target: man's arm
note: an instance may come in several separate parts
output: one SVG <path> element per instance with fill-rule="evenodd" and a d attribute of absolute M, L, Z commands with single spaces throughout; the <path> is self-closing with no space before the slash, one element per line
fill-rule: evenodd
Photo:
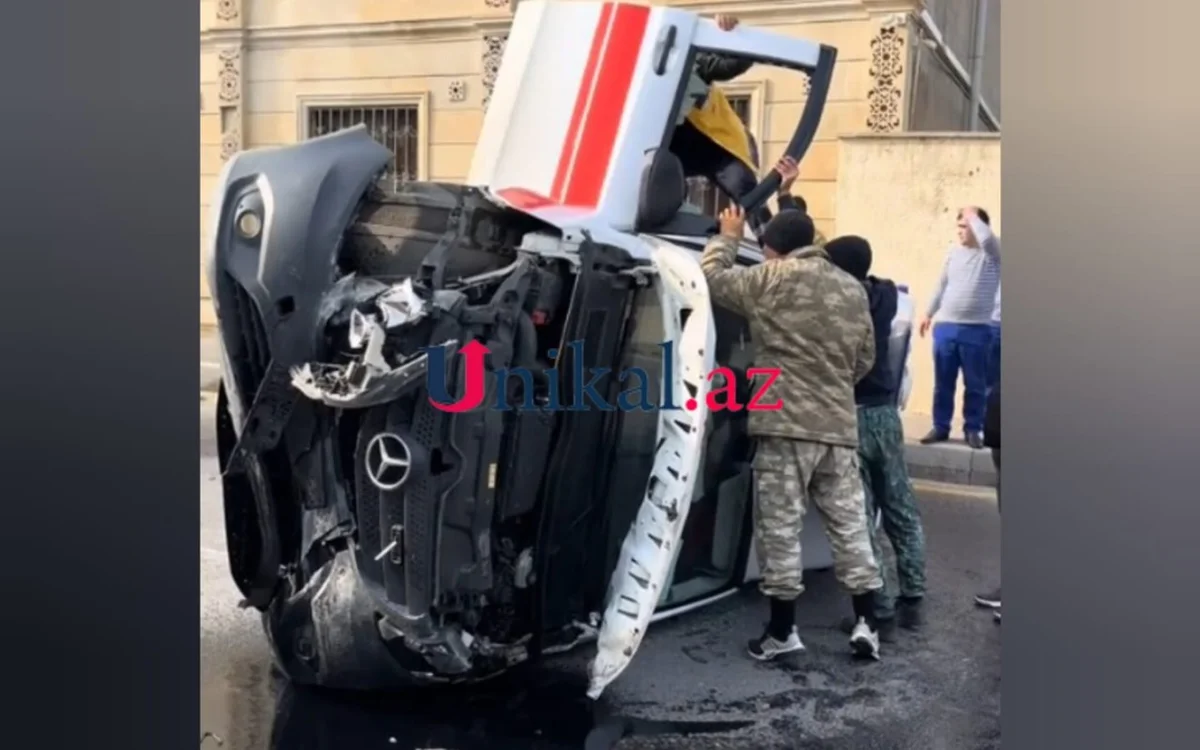
<path fill-rule="evenodd" d="M 918 335 L 924 337 L 932 325 L 932 319 L 939 309 L 948 281 L 949 254 L 947 254 L 935 291 L 928 304 L 925 314 L 918 325 Z"/>
<path fill-rule="evenodd" d="M 949 256 L 944 262 L 934 293 L 929 302 L 927 307 L 925 316 L 927 320 L 932 318 L 938 312 L 948 281 Z"/>
<path fill-rule="evenodd" d="M 733 79 L 747 72 L 753 65 L 753 61 L 715 53 L 699 53 L 696 58 L 695 69 L 697 76 L 707 84 L 711 85 L 715 82 L 725 82 Z M 720 29 L 724 31 L 730 31 L 738 26 L 739 22 L 738 17 L 728 14 L 717 14 L 714 19 Z"/>
<path fill-rule="evenodd" d="M 877 356 L 873 323 L 870 320 L 869 312 L 867 312 L 868 324 L 866 332 L 860 343 L 855 366 L 855 383 L 857 383 L 869 373 L 874 365 Z"/>
<path fill-rule="evenodd" d="M 730 81 L 747 72 L 754 64 L 753 60 L 725 55 L 717 53 L 699 53 L 696 58 L 695 69 L 697 76 L 707 84 Z"/>
<path fill-rule="evenodd" d="M 999 240 L 989 225 L 985 222 L 973 211 L 967 211 L 966 216 L 967 222 L 981 249 L 986 253 L 994 258 L 1000 258 L 1000 244 Z"/>
<path fill-rule="evenodd" d="M 739 241 L 723 233 L 713 237 L 706 246 L 700 261 L 701 267 L 709 286 L 710 300 L 746 318 L 755 301 L 761 297 L 764 264 L 746 267 L 737 267 L 736 260 Z"/>
<path fill-rule="evenodd" d="M 780 212 L 787 211 L 806 211 L 790 190 L 798 177 L 799 169 L 798 164 L 795 159 L 789 156 L 784 156 L 776 163 L 774 170 L 780 174 L 781 180 L 777 192 L 777 201 Z"/>

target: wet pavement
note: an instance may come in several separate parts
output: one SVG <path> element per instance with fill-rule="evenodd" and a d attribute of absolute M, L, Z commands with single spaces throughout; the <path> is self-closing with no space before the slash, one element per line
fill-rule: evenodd
<path fill-rule="evenodd" d="M 778 664 L 761 665 L 743 656 L 745 640 L 761 631 L 766 612 L 755 592 L 749 591 L 652 629 L 628 671 L 593 705 L 583 696 L 589 647 L 470 689 L 441 689 L 367 696 L 294 689 L 275 676 L 255 612 L 237 609 L 238 596 L 226 569 L 219 486 L 210 428 L 202 423 L 201 482 L 201 728 L 210 734 L 200 747 L 236 750 L 528 750 L 688 748 L 822 748 L 826 750 L 983 750 L 1000 747 L 1000 626 L 972 605 L 971 595 L 999 581 L 999 521 L 992 493 L 979 489 L 919 484 L 928 542 L 928 622 L 920 634 L 902 633 L 895 644 L 885 644 L 882 662 L 852 662 L 838 624 L 848 605 L 829 572 L 811 575 L 797 616 L 807 651 Z"/>

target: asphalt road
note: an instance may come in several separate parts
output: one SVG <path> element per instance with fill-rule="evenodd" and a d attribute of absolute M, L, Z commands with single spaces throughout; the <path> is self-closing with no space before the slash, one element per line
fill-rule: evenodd
<path fill-rule="evenodd" d="M 807 652 L 779 665 L 760 665 L 743 656 L 744 641 L 760 632 L 767 613 L 753 590 L 652 629 L 630 668 L 608 691 L 600 706 L 590 706 L 582 696 L 589 647 L 474 690 L 365 697 L 292 690 L 275 677 L 255 612 L 237 609 L 238 595 L 227 574 L 219 486 L 209 413 L 212 402 L 202 403 L 200 476 L 201 496 L 201 727 L 212 734 L 200 747 L 245 750 L 352 750 L 367 748 L 410 750 L 554 750 L 585 747 L 586 737 L 628 728 L 619 750 L 659 748 L 821 748 L 825 750 L 981 750 L 1000 747 L 1000 626 L 971 603 L 973 593 L 999 580 L 1000 524 L 993 494 L 985 489 L 918 484 L 928 543 L 928 621 L 924 629 L 886 646 L 880 663 L 856 663 L 849 659 L 845 636 L 835 628 L 849 606 L 829 572 L 812 575 L 798 614 Z"/>

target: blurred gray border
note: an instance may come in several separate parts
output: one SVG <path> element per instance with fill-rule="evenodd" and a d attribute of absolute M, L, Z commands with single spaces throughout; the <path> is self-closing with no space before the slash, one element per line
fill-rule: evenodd
<path fill-rule="evenodd" d="M 2 413 L 4 604 L 6 708 L 3 747 L 195 748 L 199 735 L 198 621 L 196 359 L 198 247 L 198 7 L 190 4 L 145 0 L 91 2 L 39 1 L 5 4 L 0 27 L 0 56 L 5 74 L 0 96 L 2 199 L 0 203 L 0 324 L 3 328 Z"/>
<path fill-rule="evenodd" d="M 1200 329 L 1200 248 L 1195 231 L 1200 180 L 1200 105 L 1193 53 L 1200 3 L 1163 0 L 1006 0 L 1003 11 L 1005 388 L 1004 617 L 1003 743 L 1014 750 L 1196 746 L 1197 599 L 1200 594 Z"/>

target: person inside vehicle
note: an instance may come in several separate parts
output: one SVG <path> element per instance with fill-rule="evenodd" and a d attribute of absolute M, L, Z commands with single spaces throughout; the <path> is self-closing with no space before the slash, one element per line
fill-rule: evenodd
<path fill-rule="evenodd" d="M 779 408 L 749 412 L 748 433 L 757 442 L 753 463 L 756 485 L 755 540 L 763 577 L 760 588 L 770 601 L 770 621 L 765 633 L 748 644 L 750 656 L 761 661 L 804 649 L 795 625 L 796 600 L 804 590 L 801 536 L 803 515 L 811 504 L 821 514 L 833 551 L 836 577 L 851 594 L 855 621 L 849 644 L 856 655 L 879 658 L 875 600 L 884 583 L 871 544 L 862 484 L 857 467 L 858 435 L 853 385 L 873 367 L 875 345 L 866 292 L 860 283 L 833 265 L 825 251 L 813 246 L 814 230 L 810 217 L 799 211 L 782 211 L 762 230 L 765 262 L 754 266 L 737 267 L 736 257 L 746 220 L 743 210 L 735 204 L 720 214 L 720 234 L 710 240 L 700 260 L 713 302 L 745 317 L 756 348 L 756 366 L 780 371 L 762 400 Z"/>
<path fill-rule="evenodd" d="M 889 351 L 892 326 L 898 310 L 899 291 L 894 281 L 869 275 L 872 262 L 872 250 L 869 242 L 861 237 L 850 235 L 832 239 L 824 247 L 833 263 L 859 281 L 866 290 L 874 328 L 875 364 L 854 389 L 858 423 L 860 475 L 863 483 L 868 518 L 873 520 L 879 510 L 883 530 L 895 551 L 899 597 L 890 592 L 886 572 L 884 590 L 877 600 L 876 614 L 883 641 L 890 639 L 893 622 L 907 629 L 916 629 L 920 625 L 921 605 L 925 592 L 925 542 L 921 516 L 916 502 L 905 459 L 903 427 L 898 406 L 903 370 L 897 371 Z M 869 527 L 876 559 L 884 565 L 877 530 L 872 522 Z M 843 623 L 843 630 L 852 631 L 854 622 Z"/>
<path fill-rule="evenodd" d="M 758 144 L 721 89 L 713 84 L 732 80 L 748 71 L 754 64 L 753 60 L 703 51 L 696 58 L 686 107 L 674 131 L 669 148 L 681 161 L 686 177 L 704 177 L 735 202 L 758 185 L 759 155 Z M 764 205 L 751 214 L 749 224 L 757 235 L 771 218 L 771 211 Z M 790 201 L 789 181 L 786 190 L 782 182 L 780 189 L 780 210 L 804 208 Z M 722 30 L 729 31 L 739 24 L 738 18 L 720 13 L 714 20 Z"/>

